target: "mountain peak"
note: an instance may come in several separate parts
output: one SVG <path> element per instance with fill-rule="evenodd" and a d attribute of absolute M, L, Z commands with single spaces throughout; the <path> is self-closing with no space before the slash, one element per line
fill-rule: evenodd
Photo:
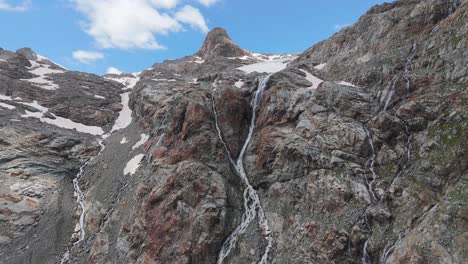
<path fill-rule="evenodd" d="M 17 49 L 16 54 L 24 56 L 26 59 L 31 60 L 36 60 L 38 58 L 36 53 L 30 48 L 26 48 Z"/>
<path fill-rule="evenodd" d="M 227 33 L 225 29 L 220 27 L 216 27 L 208 33 L 206 38 L 201 48 L 195 55 L 199 56 L 205 59 L 216 57 L 238 57 L 248 55 L 248 52 L 247 52 L 234 43 Z"/>

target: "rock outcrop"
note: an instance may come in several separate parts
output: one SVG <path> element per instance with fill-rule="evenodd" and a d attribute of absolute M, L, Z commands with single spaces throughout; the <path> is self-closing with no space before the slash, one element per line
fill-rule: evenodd
<path fill-rule="evenodd" d="M 195 55 L 207 60 L 216 57 L 225 57 L 230 58 L 241 57 L 249 55 L 250 53 L 244 50 L 234 43 L 223 28 L 215 28 L 207 34 L 207 36 L 201 48 Z"/>

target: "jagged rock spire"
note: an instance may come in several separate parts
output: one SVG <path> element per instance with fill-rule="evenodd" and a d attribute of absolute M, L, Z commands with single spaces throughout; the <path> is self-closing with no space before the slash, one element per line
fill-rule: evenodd
<path fill-rule="evenodd" d="M 217 57 L 238 57 L 248 55 L 248 52 L 244 50 L 234 43 L 231 39 L 227 33 L 224 28 L 217 27 L 212 30 L 208 33 L 206 38 L 201 49 L 194 55 L 207 59 Z"/>

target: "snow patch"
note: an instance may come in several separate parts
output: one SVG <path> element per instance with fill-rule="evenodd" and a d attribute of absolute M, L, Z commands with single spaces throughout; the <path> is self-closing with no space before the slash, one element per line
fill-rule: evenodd
<path fill-rule="evenodd" d="M 122 109 L 119 113 L 119 115 L 112 128 L 110 132 L 111 134 L 113 131 L 117 131 L 125 128 L 132 123 L 132 112 L 129 106 L 129 92 L 125 93 L 121 94 L 122 105 Z"/>
<path fill-rule="evenodd" d="M 132 111 L 129 106 L 129 96 L 130 92 L 126 92 L 121 94 L 121 99 L 122 109 L 119 113 L 119 115 L 112 128 L 110 132 L 103 137 L 109 136 L 112 132 L 120 130 L 125 128 L 131 124 L 132 120 Z M 108 78 L 107 79 L 113 80 L 121 83 L 126 86 L 124 90 L 129 90 L 133 89 L 136 84 L 140 79 L 139 77 L 139 73 L 131 73 L 135 78 L 130 77 Z"/>
<path fill-rule="evenodd" d="M 237 68 L 239 70 L 243 71 L 248 74 L 253 73 L 251 72 L 266 73 L 274 73 L 282 70 L 286 68 L 289 63 L 294 59 L 290 58 L 287 58 L 285 59 L 271 60 L 253 64 L 248 65 Z"/>
<path fill-rule="evenodd" d="M 0 100 L 11 101 L 12 101 L 12 98 L 9 96 L 4 95 L 0 94 Z"/>
<path fill-rule="evenodd" d="M 324 81 L 320 79 L 310 73 L 306 71 L 301 69 L 301 71 L 305 73 L 306 75 L 306 77 L 305 77 L 308 81 L 312 83 L 312 86 L 308 88 L 313 89 L 317 89 L 319 85 Z"/>
<path fill-rule="evenodd" d="M 23 79 L 21 80 L 26 81 L 47 90 L 55 90 L 59 88 L 60 87 L 51 80 L 47 79 L 49 74 L 53 74 L 64 73 L 64 72 L 65 71 L 61 70 L 50 69 L 50 65 L 40 64 L 35 61 L 29 61 L 32 65 L 29 72 L 35 75 L 39 76 L 34 78 L 28 79 Z"/>
<path fill-rule="evenodd" d="M 123 171 L 125 176 L 129 174 L 132 175 L 136 173 L 139 167 L 141 162 L 144 157 L 144 154 L 140 154 L 134 157 L 130 160 L 128 162 L 126 165 L 126 166 Z"/>
<path fill-rule="evenodd" d="M 163 78 L 159 79 L 151 79 L 154 81 L 169 82 L 175 82 L 178 80 L 174 79 L 166 79 Z"/>
<path fill-rule="evenodd" d="M 236 82 L 235 83 L 234 85 L 238 88 L 240 88 L 244 85 L 244 81 L 240 80 Z"/>
<path fill-rule="evenodd" d="M 0 102 L 0 107 L 6 108 L 11 110 L 16 108 L 17 107 L 4 103 Z"/>
<path fill-rule="evenodd" d="M 98 99 L 107 99 L 105 97 L 98 95 L 95 94 L 94 97 Z"/>
<path fill-rule="evenodd" d="M 351 83 L 345 81 L 341 81 L 339 82 L 338 83 L 338 84 L 347 86 L 356 87 L 357 87 L 357 86 Z"/>
<path fill-rule="evenodd" d="M 49 61 L 62 68 L 66 70 L 68 70 L 68 68 L 64 67 L 65 66 L 59 64 L 54 61 L 53 61 L 46 57 L 38 54 L 36 54 L 38 58 L 39 61 L 45 60 Z"/>
<path fill-rule="evenodd" d="M 137 77 L 140 75 L 137 73 L 132 73 L 132 76 L 134 77 L 124 77 L 112 78 L 106 77 L 107 79 L 116 81 L 124 85 L 125 86 L 124 90 L 128 90 L 133 89 L 136 84 L 139 80 L 141 78 Z"/>
<path fill-rule="evenodd" d="M 195 57 L 195 60 L 193 61 L 187 61 L 190 63 L 194 63 L 201 64 L 205 63 L 205 59 L 204 61 L 201 57 Z"/>
<path fill-rule="evenodd" d="M 40 119 L 41 122 L 47 123 L 59 127 L 72 130 L 75 130 L 79 132 L 84 133 L 95 135 L 101 135 L 105 133 L 101 127 L 93 126 L 89 126 L 79 123 L 72 121 L 72 120 L 57 116 L 53 113 L 49 113 L 54 117 L 54 119 L 48 118 L 43 116 L 48 112 L 49 109 L 38 104 L 36 100 L 31 103 L 19 102 L 24 105 L 30 106 L 40 111 L 38 112 L 31 112 L 26 110 L 24 115 L 21 115 L 21 117 L 26 118 L 31 117 Z"/>
<path fill-rule="evenodd" d="M 124 144 L 128 143 L 128 141 L 126 137 L 123 137 L 121 141 L 120 140 L 120 144 Z"/>
<path fill-rule="evenodd" d="M 140 140 L 136 143 L 135 144 L 132 148 L 132 150 L 134 150 L 146 143 L 147 140 L 148 142 L 149 136 L 146 134 L 141 134 L 140 136 Z"/>
<path fill-rule="evenodd" d="M 34 108 L 38 110 L 43 113 L 49 112 L 48 111 L 49 109 L 38 104 L 38 103 L 35 99 L 32 103 L 24 102 L 20 102 L 20 104 L 26 105 Z"/>
<path fill-rule="evenodd" d="M 326 65 L 326 63 L 322 63 L 320 64 L 315 66 L 314 69 L 320 70 L 323 69 Z"/>

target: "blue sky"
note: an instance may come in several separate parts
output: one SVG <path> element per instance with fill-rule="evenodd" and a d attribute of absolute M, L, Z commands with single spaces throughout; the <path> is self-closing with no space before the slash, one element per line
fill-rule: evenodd
<path fill-rule="evenodd" d="M 344 0 L 291 0 L 287 1 L 265 0 L 0 0 L 0 30 L 2 34 L 0 45 L 3 49 L 14 50 L 23 47 L 30 47 L 38 53 L 70 69 L 100 74 L 104 74 L 110 66 L 126 72 L 135 72 L 150 67 L 153 63 L 181 57 L 192 54 L 200 48 L 208 29 L 220 26 L 226 29 L 234 41 L 242 47 L 255 52 L 274 53 L 295 53 L 303 51 L 312 45 L 334 34 L 340 26 L 354 23 L 365 12 L 372 6 L 386 1 L 378 0 L 360 0 L 356 1 Z"/>

